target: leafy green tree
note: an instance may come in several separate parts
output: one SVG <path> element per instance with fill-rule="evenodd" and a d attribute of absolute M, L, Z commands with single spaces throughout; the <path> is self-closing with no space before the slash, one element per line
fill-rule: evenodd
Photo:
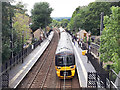
<path fill-rule="evenodd" d="M 21 49 L 22 48 L 21 44 L 22 46 L 21 40 L 22 34 L 20 33 L 21 31 L 21 29 L 25 31 L 25 30 L 29 31 L 28 25 L 26 24 L 28 24 L 27 20 L 24 18 L 26 18 L 25 11 L 27 10 L 23 10 L 26 8 L 23 9 L 24 5 L 18 6 L 21 4 L 14 5 L 14 6 L 7 2 L 2 2 L 2 59 L 3 63 L 11 58 L 11 52 L 13 52 L 13 55 L 17 54 Z M 13 41 L 13 46 L 11 49 L 11 40 L 13 40 L 12 43 Z M 27 40 L 25 39 L 29 38 L 28 35 L 24 35 L 27 36 L 23 39 Z M 13 35 L 13 39 L 11 39 L 12 37 Z M 25 23 L 26 21 L 27 23 Z M 22 13 L 23 12 L 25 13 Z"/>
<path fill-rule="evenodd" d="M 16 12 L 23 14 L 25 14 L 26 10 L 27 12 L 26 5 L 21 2 L 18 2 L 15 7 L 17 11 Z"/>
<path fill-rule="evenodd" d="M 10 48 L 10 42 L 11 30 L 11 26 L 10 17 L 13 17 L 14 16 L 13 9 L 11 8 L 13 8 L 10 3 L 4 2 L 2 2 L 2 61 L 3 63 L 7 60 L 9 59 L 11 54 L 10 54 L 12 50 Z"/>
<path fill-rule="evenodd" d="M 15 17 L 13 19 L 14 20 L 13 27 L 14 28 L 14 32 L 15 32 L 14 37 L 17 37 L 17 38 L 14 38 L 14 40 L 16 40 L 17 42 L 16 43 L 17 45 L 14 46 L 16 50 L 15 51 L 19 51 L 19 50 L 17 50 L 19 47 L 17 47 L 22 45 L 22 34 L 24 36 L 24 43 L 27 42 L 28 39 L 29 39 L 31 34 L 30 34 L 31 33 L 29 28 L 29 17 L 24 14 L 21 14 L 21 13 L 15 13 Z M 19 43 L 18 43 L 18 40 L 19 40 Z M 18 44 L 20 44 L 18 45 Z M 18 44 L 17 43 L 18 43 Z M 15 46 L 16 46 L 16 47 Z M 21 48 L 21 47 L 20 47 Z M 17 53 L 17 52 L 16 53 Z"/>
<path fill-rule="evenodd" d="M 67 27 L 67 26 L 69 22 L 69 20 L 68 19 L 64 19 L 61 21 L 61 25 L 63 28 Z"/>
<path fill-rule="evenodd" d="M 105 27 L 102 33 L 101 39 L 100 50 L 101 55 L 100 57 L 101 61 L 108 62 L 110 61 L 113 62 L 113 66 L 116 72 L 120 71 L 120 24 L 119 26 L 120 22 L 120 12 L 119 14 L 120 10 L 120 7 L 113 7 L 111 8 L 112 14 L 109 16 L 105 16 L 104 19 L 104 23 Z"/>
<path fill-rule="evenodd" d="M 33 31 L 33 32 L 39 28 L 42 27 L 40 28 L 45 28 L 47 25 L 51 23 L 52 19 L 51 19 L 50 15 L 53 10 L 54 9 L 50 8 L 49 3 L 45 2 L 41 2 L 39 3 L 35 3 L 34 7 L 31 11 L 32 15 L 31 18 L 32 16 L 32 23 L 31 28 Z"/>
<path fill-rule="evenodd" d="M 91 3 L 87 6 L 80 7 L 76 8 L 76 9 L 73 13 L 71 21 L 70 20 L 71 25 L 68 26 L 72 26 L 69 28 L 76 30 L 77 32 L 79 28 L 84 29 L 87 31 L 88 31 L 90 30 L 93 35 L 99 35 L 100 31 L 100 16 L 101 12 L 104 12 L 104 15 L 110 15 L 111 11 L 110 12 L 111 3 L 107 2 L 93 2 Z"/>
<path fill-rule="evenodd" d="M 85 18 L 86 17 L 88 12 L 89 12 L 88 9 L 88 7 L 86 6 L 79 7 L 81 6 L 77 7 L 75 11 L 74 11 L 70 22 L 68 26 L 68 27 L 70 30 L 74 30 L 76 32 L 80 29 L 78 28 L 84 29 L 84 27 L 86 27 L 85 21 L 86 23 Z"/>
<path fill-rule="evenodd" d="M 95 35 L 99 35 L 100 34 L 99 30 L 100 32 L 100 16 L 101 12 L 104 12 L 104 15 L 110 15 L 111 11 L 110 10 L 111 5 L 110 7 L 111 4 L 108 2 L 92 2 L 94 3 L 91 3 L 87 6 L 89 7 L 89 11 L 90 11 L 88 16 L 86 17 L 88 21 L 89 24 L 91 24 L 84 29 L 88 30 L 92 30 L 90 31 Z"/>
<path fill-rule="evenodd" d="M 55 27 L 57 26 L 58 28 L 58 21 L 56 20 L 52 20 L 52 23 L 50 24 L 51 28 L 52 26 Z"/>

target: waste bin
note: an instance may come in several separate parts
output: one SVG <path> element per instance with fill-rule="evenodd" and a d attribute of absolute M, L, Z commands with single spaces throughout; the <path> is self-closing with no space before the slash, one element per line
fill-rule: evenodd
<path fill-rule="evenodd" d="M 82 53 L 82 55 L 85 55 L 86 54 L 86 50 L 83 50 Z"/>

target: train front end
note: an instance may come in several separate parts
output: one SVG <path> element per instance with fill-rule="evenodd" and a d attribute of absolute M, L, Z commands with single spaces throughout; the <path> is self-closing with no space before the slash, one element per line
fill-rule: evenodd
<path fill-rule="evenodd" d="M 74 54 L 70 54 L 69 52 L 69 54 L 65 52 L 63 53 L 57 54 L 55 58 L 55 67 L 57 76 L 61 79 L 68 79 L 73 78 L 75 74 L 75 70 L 76 66 L 75 63 L 75 59 Z"/>

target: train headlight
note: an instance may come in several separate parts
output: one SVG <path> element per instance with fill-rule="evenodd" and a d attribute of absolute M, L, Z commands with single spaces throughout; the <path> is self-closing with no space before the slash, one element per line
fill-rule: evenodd
<path fill-rule="evenodd" d="M 74 64 L 73 66 L 70 66 L 70 68 L 74 68 Z"/>
<path fill-rule="evenodd" d="M 61 69 L 61 67 L 57 67 L 57 69 Z"/>

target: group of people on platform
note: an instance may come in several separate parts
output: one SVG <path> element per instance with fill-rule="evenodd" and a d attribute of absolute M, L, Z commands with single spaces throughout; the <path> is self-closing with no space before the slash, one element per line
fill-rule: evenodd
<path fill-rule="evenodd" d="M 78 45 L 78 46 L 82 47 L 82 39 L 81 41 L 79 37 L 78 39 L 75 35 L 72 37 L 72 41 L 74 44 L 75 46 L 75 41 L 77 41 Z"/>
<path fill-rule="evenodd" d="M 78 39 L 75 35 L 73 36 L 72 37 L 72 41 L 74 44 L 75 46 L 75 42 L 76 40 L 78 44 L 79 45 L 77 46 L 82 48 L 83 42 L 82 38 L 81 41 L 79 37 Z M 86 54 L 86 55 L 88 58 L 87 63 L 89 63 L 90 57 L 89 59 L 90 49 L 90 42 L 88 42 L 89 46 L 88 48 L 89 48 Z"/>

